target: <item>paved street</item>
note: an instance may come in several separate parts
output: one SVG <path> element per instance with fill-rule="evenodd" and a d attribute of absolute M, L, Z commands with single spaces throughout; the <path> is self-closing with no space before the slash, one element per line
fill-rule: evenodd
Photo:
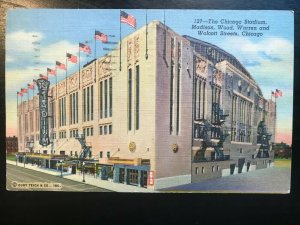
<path fill-rule="evenodd" d="M 285 193 L 289 193 L 290 187 L 290 168 L 286 168 L 272 167 L 273 168 L 262 169 L 246 173 L 229 176 L 200 182 L 201 183 L 195 183 L 164 189 L 161 191 L 171 192 L 169 191 L 182 192 L 201 192 L 224 193 Z"/>
<path fill-rule="evenodd" d="M 7 185 L 6 183 L 7 190 L 16 191 L 14 190 L 19 190 L 13 187 L 14 183 L 23 183 L 21 182 L 28 183 L 32 182 L 51 183 L 49 184 L 56 183 L 61 183 L 62 187 L 61 189 L 37 188 L 30 188 L 22 189 L 20 190 L 29 191 L 68 191 L 73 192 L 71 191 L 82 192 L 106 192 L 111 191 L 102 188 L 96 187 L 82 183 L 77 182 L 61 178 L 59 176 L 55 176 L 28 169 L 9 164 L 6 164 L 7 171 L 6 175 L 7 179 Z"/>

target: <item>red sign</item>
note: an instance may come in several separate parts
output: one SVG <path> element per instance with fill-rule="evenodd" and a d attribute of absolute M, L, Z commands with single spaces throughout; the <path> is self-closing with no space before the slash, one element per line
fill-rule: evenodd
<path fill-rule="evenodd" d="M 148 171 L 147 174 L 147 185 L 150 186 L 154 185 L 154 171 Z"/>

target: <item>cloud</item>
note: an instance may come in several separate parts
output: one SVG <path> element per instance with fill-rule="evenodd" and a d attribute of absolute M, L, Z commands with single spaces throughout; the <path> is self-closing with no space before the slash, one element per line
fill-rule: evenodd
<path fill-rule="evenodd" d="M 294 51 L 293 44 L 288 40 L 284 38 L 272 37 L 264 39 L 260 41 L 251 41 L 250 39 L 243 37 L 237 37 L 235 38 L 229 38 L 224 41 L 224 43 L 220 43 L 221 47 L 237 57 L 250 73 L 252 76 L 263 89 L 265 87 L 275 89 L 273 88 L 284 89 L 291 89 L 293 85 L 293 61 Z"/>
<path fill-rule="evenodd" d="M 42 48 L 41 47 L 40 56 L 40 62 L 43 63 L 47 63 L 51 64 L 55 63 L 55 61 L 65 62 L 66 56 L 66 52 L 68 52 L 74 54 L 78 52 L 78 44 L 73 44 L 68 41 L 64 40 L 57 42 Z"/>
<path fill-rule="evenodd" d="M 6 68 L 12 69 L 18 67 L 23 69 L 32 66 L 41 68 L 47 66 L 51 66 L 55 65 L 55 61 L 65 62 L 65 57 L 67 51 L 74 54 L 78 52 L 78 44 L 73 44 L 66 40 L 61 40 L 53 43 L 47 44 L 47 40 L 45 39 L 45 35 L 39 32 L 25 32 L 24 30 L 20 30 L 10 33 L 8 33 L 6 37 L 6 62 L 10 65 Z M 84 54 L 82 57 L 85 58 Z"/>
<path fill-rule="evenodd" d="M 7 127 L 11 130 L 7 133 L 12 134 L 16 126 L 16 122 L 14 118 L 16 118 L 16 100 L 17 98 L 16 93 L 22 88 L 27 88 L 27 83 L 32 83 L 33 79 L 37 79 L 40 73 L 42 74 L 46 74 L 46 67 L 55 68 L 55 62 L 58 61 L 65 64 L 66 56 L 66 52 L 77 55 L 78 51 L 78 43 L 72 43 L 66 40 L 61 40 L 47 44 L 46 36 L 39 32 L 26 32 L 22 30 L 6 34 L 6 70 L 5 74 L 6 78 L 6 101 L 7 123 Z M 70 75 L 78 69 L 78 64 L 68 63 L 68 74 Z M 65 77 L 64 71 L 58 71 L 57 77 L 58 81 Z M 85 54 L 81 54 L 81 63 L 85 62 L 87 59 Z M 51 83 L 55 82 L 55 77 L 48 77 Z M 32 93 L 30 90 L 29 96 L 31 99 Z M 37 42 L 39 44 L 33 44 L 33 42 Z M 22 99 L 27 99 L 27 95 Z"/>
<path fill-rule="evenodd" d="M 293 44 L 288 40 L 283 38 L 273 37 L 267 38 L 257 42 L 250 41 L 248 38 L 242 37 L 232 37 L 226 39 L 222 46 L 225 49 L 231 50 L 229 52 L 233 51 L 244 58 L 250 58 L 258 60 L 269 60 L 273 58 L 285 60 L 291 60 L 293 57 Z"/>
<path fill-rule="evenodd" d="M 6 63 L 14 62 L 15 60 L 16 59 L 11 56 L 7 55 L 6 56 Z"/>
<path fill-rule="evenodd" d="M 13 51 L 14 52 L 20 52 L 24 53 L 26 52 L 30 52 L 33 50 L 33 46 L 34 46 L 33 42 L 40 42 L 44 37 L 44 35 L 42 33 L 38 32 L 25 32 L 24 30 L 21 30 L 10 33 L 9 32 L 6 36 L 6 50 L 9 52 Z"/>

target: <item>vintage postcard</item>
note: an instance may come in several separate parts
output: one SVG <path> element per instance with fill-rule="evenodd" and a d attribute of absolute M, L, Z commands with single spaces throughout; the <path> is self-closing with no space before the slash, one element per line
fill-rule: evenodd
<path fill-rule="evenodd" d="M 292 143 L 294 42 L 294 13 L 290 11 L 217 10 L 125 9 L 74 10 L 70 9 L 14 9 L 7 12 L 6 46 L 6 157 L 7 190 L 12 191 L 143 192 L 178 193 L 290 193 L 290 184 Z"/>

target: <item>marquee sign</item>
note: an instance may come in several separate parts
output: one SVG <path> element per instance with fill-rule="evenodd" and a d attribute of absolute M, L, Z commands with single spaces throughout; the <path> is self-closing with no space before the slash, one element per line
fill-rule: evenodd
<path fill-rule="evenodd" d="M 47 80 L 43 79 L 38 79 L 37 82 L 37 84 L 39 92 L 39 99 L 40 119 L 40 139 L 39 141 L 40 145 L 44 146 L 48 146 L 50 143 L 49 134 L 48 115 L 48 91 L 50 84 L 51 83 Z"/>

